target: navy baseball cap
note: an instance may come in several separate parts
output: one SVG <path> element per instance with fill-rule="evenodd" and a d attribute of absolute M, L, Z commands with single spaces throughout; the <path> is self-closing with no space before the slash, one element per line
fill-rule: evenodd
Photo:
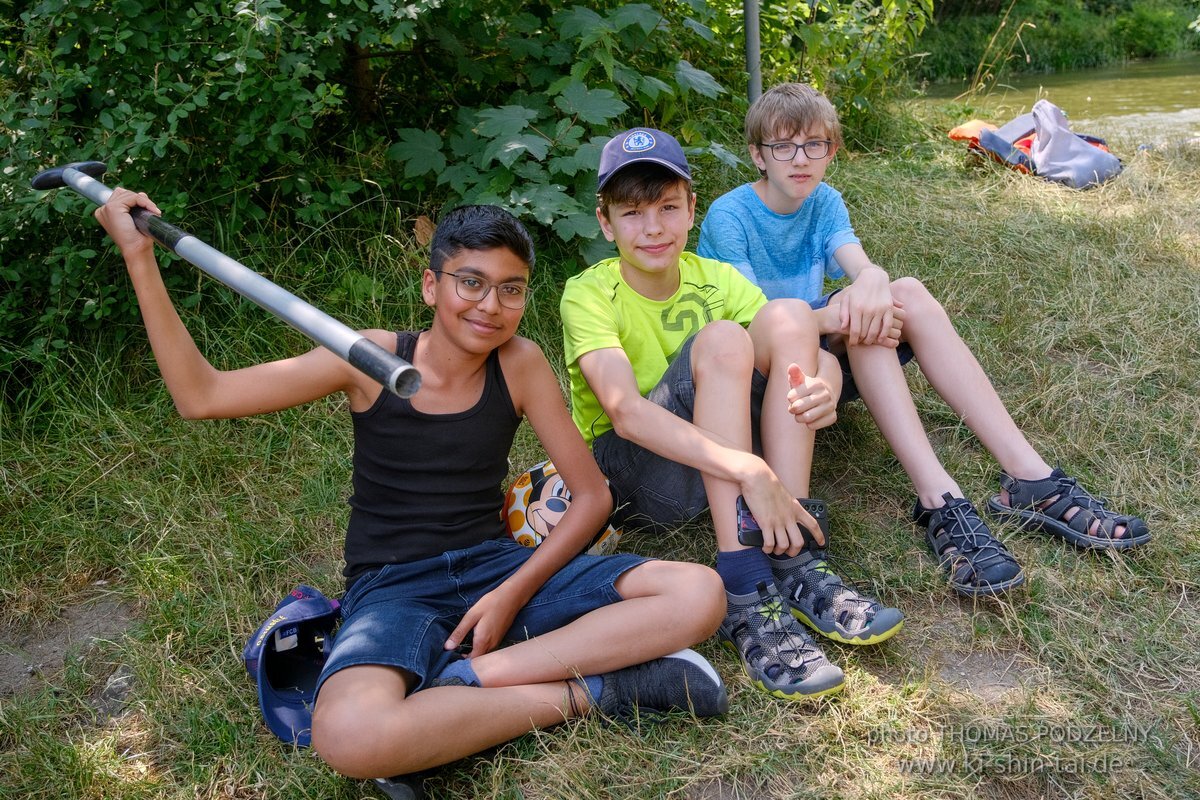
<path fill-rule="evenodd" d="M 257 682 L 260 705 L 265 722 L 272 732 L 283 741 L 305 747 L 311 744 L 312 709 L 315 699 L 318 679 L 333 642 L 333 631 L 341 615 L 339 602 L 328 598 L 312 586 L 299 585 L 280 602 L 274 612 L 259 628 L 244 648 L 243 657 L 247 671 Z"/>
<path fill-rule="evenodd" d="M 692 181 L 689 167 L 681 145 L 674 137 L 661 131 L 647 128 L 635 128 L 617 134 L 603 148 L 599 163 L 597 192 L 602 191 L 607 182 L 621 169 L 631 164 L 645 162 L 658 164 L 667 168 L 687 181 Z"/>

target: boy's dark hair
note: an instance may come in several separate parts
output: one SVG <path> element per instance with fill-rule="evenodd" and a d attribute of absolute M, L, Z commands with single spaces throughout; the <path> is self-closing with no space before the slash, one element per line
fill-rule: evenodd
<path fill-rule="evenodd" d="M 430 247 L 430 270 L 440 272 L 445 262 L 464 250 L 478 250 L 507 249 L 525 263 L 532 272 L 535 261 L 534 244 L 526 228 L 509 212 L 497 206 L 487 205 L 470 205 L 457 207 L 446 213 L 438 223 Z"/>
<path fill-rule="evenodd" d="M 655 202 L 673 187 L 681 183 L 685 185 L 690 193 L 691 183 L 666 167 L 654 163 L 645 162 L 632 164 L 623 168 L 609 179 L 597 196 L 600 211 L 607 217 L 609 205 L 641 205 Z"/>

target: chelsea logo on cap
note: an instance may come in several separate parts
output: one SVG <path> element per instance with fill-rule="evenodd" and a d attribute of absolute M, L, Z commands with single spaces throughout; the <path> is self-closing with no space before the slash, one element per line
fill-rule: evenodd
<path fill-rule="evenodd" d="M 653 136 L 649 132 L 642 130 L 635 130 L 628 134 L 625 138 L 622 144 L 623 151 L 634 153 L 643 152 L 651 149 L 655 146 L 656 142 Z"/>

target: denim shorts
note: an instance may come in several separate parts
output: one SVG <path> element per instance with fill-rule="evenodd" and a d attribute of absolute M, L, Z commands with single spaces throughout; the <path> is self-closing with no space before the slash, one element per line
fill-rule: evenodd
<path fill-rule="evenodd" d="M 444 649 L 444 643 L 470 606 L 517 571 L 535 551 L 508 539 L 493 539 L 474 546 L 409 563 L 388 565 L 360 576 L 342 599 L 343 621 L 334 638 L 334 644 L 318 682 L 318 689 L 330 675 L 347 667 L 361 665 L 384 665 L 406 670 L 418 677 L 417 690 L 460 655 Z M 605 556 L 579 555 L 551 576 L 516 616 L 505 640 L 519 641 L 555 630 L 596 609 L 622 600 L 614 585 L 621 574 L 646 561 L 645 557 L 624 553 Z"/>
<path fill-rule="evenodd" d="M 833 353 L 838 359 L 842 372 L 843 379 L 842 388 L 837 404 L 840 405 L 858 399 L 860 395 L 851 372 L 850 362 L 847 354 L 844 350 Z M 914 358 L 914 353 L 910 346 L 907 342 L 901 342 L 896 349 L 897 356 L 902 367 Z M 842 290 L 838 289 L 812 302 L 810 306 L 814 311 L 826 307 L 833 296 Z M 825 350 L 831 352 L 827 336 L 821 335 L 820 346 Z"/>
<path fill-rule="evenodd" d="M 608 480 L 615 502 L 614 523 L 622 527 L 662 531 L 701 515 L 709 506 L 700 470 L 657 455 L 610 430 L 595 439 L 592 446 L 593 457 Z M 695 394 L 690 355 L 695 336 L 687 340 L 656 386 L 647 393 L 646 398 L 682 419 L 692 422 Z M 754 452 L 761 454 L 760 413 L 768 378 L 757 370 L 753 373 L 750 389 L 751 422 Z"/>

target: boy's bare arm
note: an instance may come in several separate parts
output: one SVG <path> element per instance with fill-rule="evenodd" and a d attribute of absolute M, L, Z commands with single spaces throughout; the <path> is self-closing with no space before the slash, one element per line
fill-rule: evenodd
<path fill-rule="evenodd" d="M 515 616 L 551 576 L 582 551 L 590 539 L 604 524 L 612 509 L 611 495 L 604 478 L 568 413 L 556 376 L 539 347 L 529 340 L 514 336 L 500 351 L 501 362 L 514 406 L 530 423 L 571 494 L 571 503 L 554 530 L 554 535 L 545 539 L 520 569 L 469 609 L 445 643 L 446 649 L 454 649 L 473 629 L 471 658 L 495 649 L 509 629 Z"/>
<path fill-rule="evenodd" d="M 301 356 L 231 371 L 216 370 L 202 354 L 173 306 L 161 276 L 153 250 L 153 241 L 136 230 L 129 212 L 137 205 L 158 213 L 158 209 L 146 196 L 117 188 L 107 203 L 96 210 L 95 216 L 122 252 L 139 303 L 139 307 L 157 363 L 178 410 L 185 418 L 228 418 L 267 412 L 293 406 L 341 390 L 352 393 L 352 398 L 371 388 L 353 374 L 354 370 L 325 348 L 317 348 Z"/>
<path fill-rule="evenodd" d="M 678 417 L 639 394 L 632 367 L 624 351 L 618 348 L 606 348 L 589 352 L 579 358 L 579 365 L 584 377 L 613 423 L 618 435 L 670 460 L 690 466 L 707 475 L 736 485 L 763 530 L 779 537 L 778 541 L 794 541 L 798 549 L 804 540 L 797 523 L 815 526 L 815 522 L 794 498 L 766 461 L 716 434 Z"/>
<path fill-rule="evenodd" d="M 579 358 L 580 369 L 620 436 L 670 460 L 690 466 L 706 474 L 743 485 L 777 480 L 764 460 L 740 449 L 721 437 L 678 417 L 648 400 L 639 393 L 632 367 L 624 351 L 618 348 L 605 348 L 587 353 Z"/>

